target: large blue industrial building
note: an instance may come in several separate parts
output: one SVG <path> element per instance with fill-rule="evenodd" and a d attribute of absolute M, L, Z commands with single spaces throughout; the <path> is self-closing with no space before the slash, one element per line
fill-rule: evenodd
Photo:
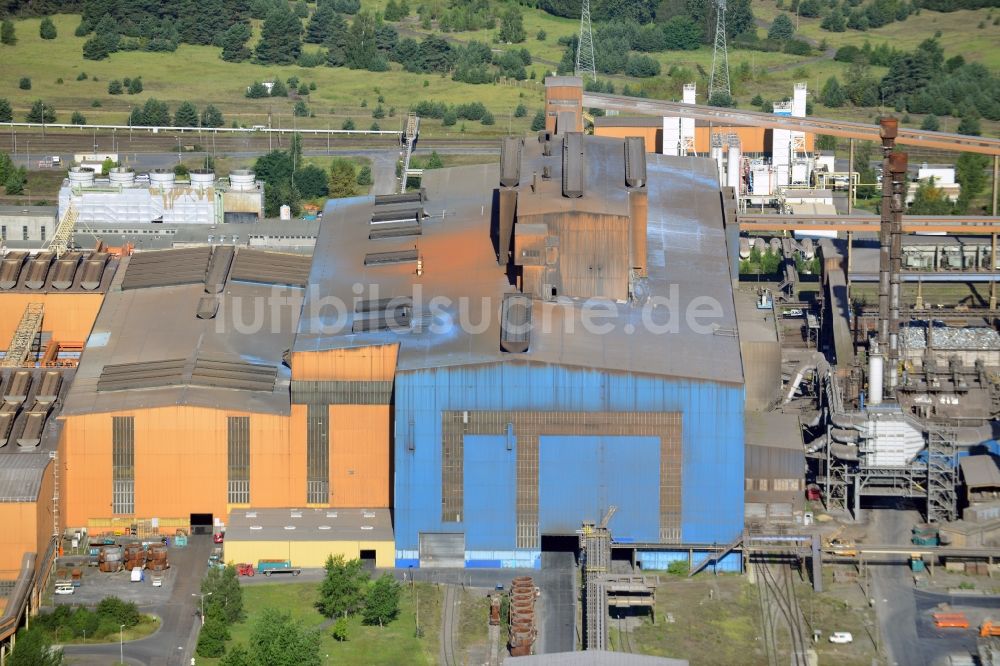
<path fill-rule="evenodd" d="M 360 198 L 331 203 L 325 218 L 334 227 L 319 237 L 312 273 L 324 296 L 355 303 L 337 331 L 300 332 L 296 348 L 330 349 L 396 346 L 391 398 L 392 498 L 397 566 L 538 567 L 543 550 L 571 543 L 584 522 L 598 522 L 612 506 L 617 509 L 609 525 L 614 541 L 643 544 L 637 558 L 648 568 L 661 568 L 674 557 L 687 559 L 689 544 L 727 544 L 742 532 L 744 515 L 744 382 L 728 240 L 733 227 L 712 160 L 647 155 L 641 142 L 564 132 L 505 142 L 501 163 L 425 172 L 420 197 Z"/>

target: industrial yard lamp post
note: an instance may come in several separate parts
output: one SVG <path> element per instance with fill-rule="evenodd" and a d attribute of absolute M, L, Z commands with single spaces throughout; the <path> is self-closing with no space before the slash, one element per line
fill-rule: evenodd
<path fill-rule="evenodd" d="M 206 596 L 211 596 L 212 592 L 207 593 L 192 593 L 192 596 L 200 597 L 201 601 L 201 617 L 202 625 L 204 625 L 205 621 L 204 604 L 204 600 Z"/>
<path fill-rule="evenodd" d="M 126 624 L 121 624 L 120 627 L 120 663 L 124 664 L 123 649 L 123 631 Z"/>

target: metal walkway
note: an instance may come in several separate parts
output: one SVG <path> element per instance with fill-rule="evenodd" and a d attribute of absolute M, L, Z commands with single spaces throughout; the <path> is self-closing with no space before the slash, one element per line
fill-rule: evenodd
<path fill-rule="evenodd" d="M 55 252 L 57 258 L 66 252 L 71 238 L 72 237 L 79 214 L 75 206 L 71 203 L 63 215 L 47 247 L 50 251 Z"/>

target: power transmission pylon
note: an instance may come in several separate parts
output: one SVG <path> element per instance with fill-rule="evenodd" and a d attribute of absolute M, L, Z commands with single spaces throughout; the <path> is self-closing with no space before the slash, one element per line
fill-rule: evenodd
<path fill-rule="evenodd" d="M 575 70 L 575 75 L 581 77 L 588 74 L 594 82 L 597 78 L 596 73 L 590 12 L 590 0 L 583 0 L 581 17 L 580 30 L 577 47 Z"/>
<path fill-rule="evenodd" d="M 731 93 L 726 36 L 726 0 L 714 0 L 717 11 L 716 27 L 713 58 L 713 66 L 709 84 L 708 99 L 712 100 L 717 94 L 724 94 L 727 99 L 731 99 Z"/>

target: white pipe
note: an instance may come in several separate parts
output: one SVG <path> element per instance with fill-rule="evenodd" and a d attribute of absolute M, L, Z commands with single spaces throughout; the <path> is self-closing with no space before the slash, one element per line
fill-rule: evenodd
<path fill-rule="evenodd" d="M 874 406 L 882 404 L 883 400 L 883 384 L 884 360 L 880 353 L 870 353 L 869 358 L 868 381 L 869 389 L 868 404 Z"/>

